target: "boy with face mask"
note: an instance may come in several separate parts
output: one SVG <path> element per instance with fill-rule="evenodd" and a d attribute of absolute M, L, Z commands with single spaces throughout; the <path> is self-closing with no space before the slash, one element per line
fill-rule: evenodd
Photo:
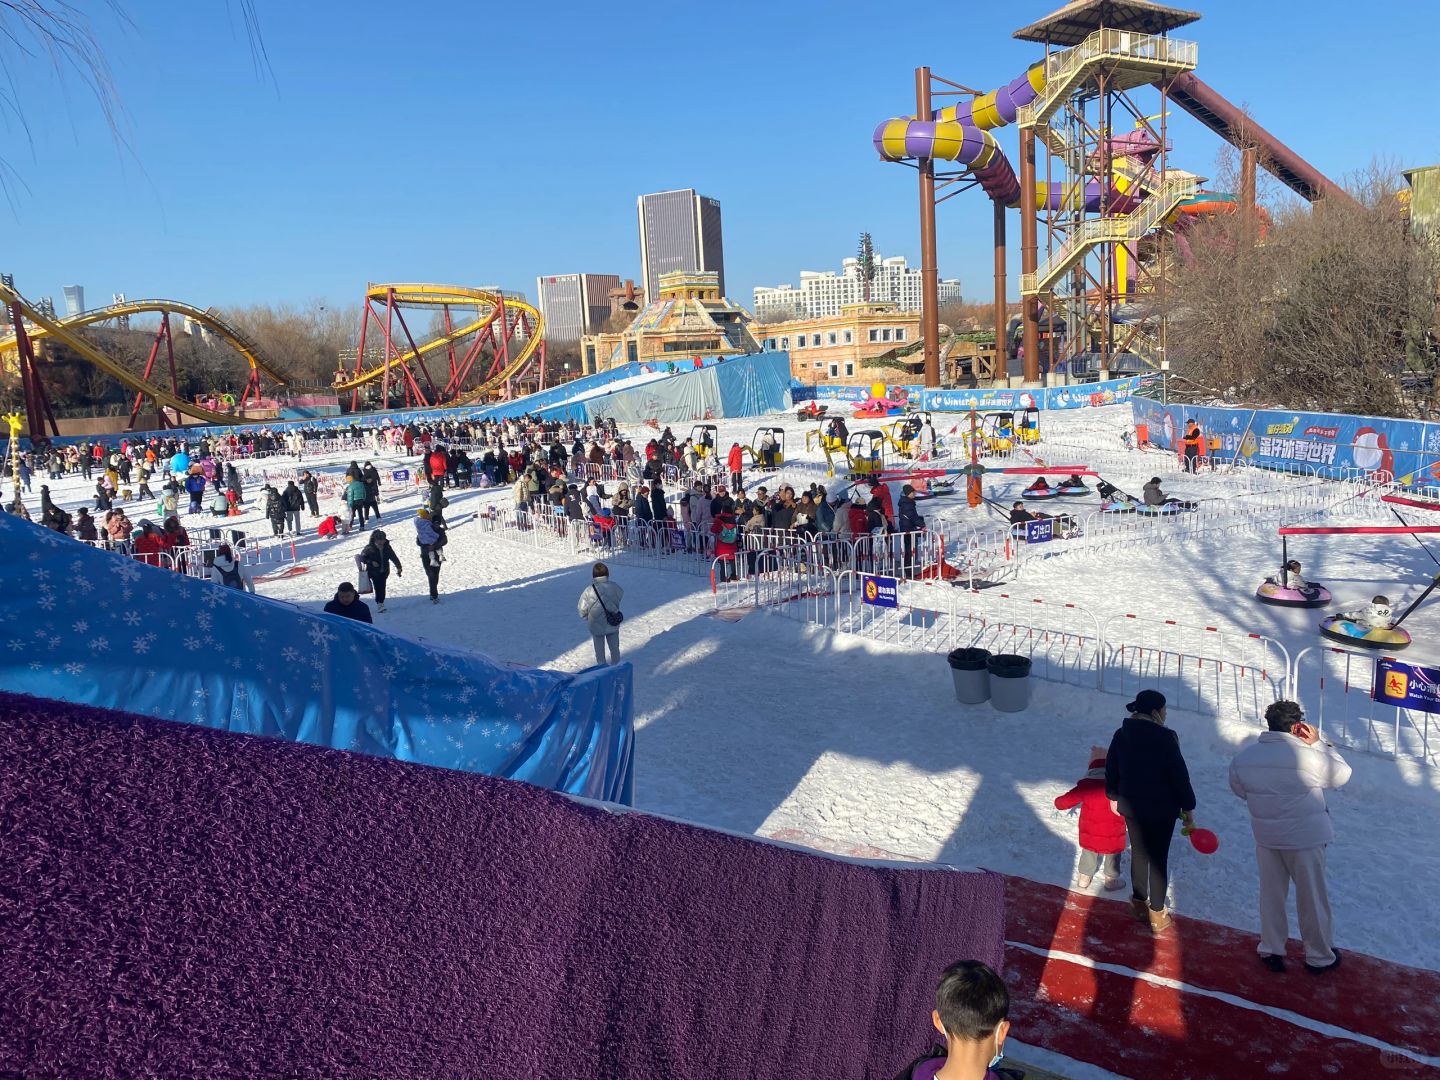
<path fill-rule="evenodd" d="M 941 976 L 936 993 L 936 1007 L 932 1014 L 932 1023 L 945 1041 L 943 1057 L 937 1050 L 915 1062 L 907 1071 L 901 1073 L 897 1080 L 984 1080 L 1004 1075 L 995 1071 L 1003 1057 L 1003 1046 L 1009 1030 L 1008 1014 L 1009 998 L 1005 985 L 995 971 L 980 961 L 964 960 L 951 965 Z"/>

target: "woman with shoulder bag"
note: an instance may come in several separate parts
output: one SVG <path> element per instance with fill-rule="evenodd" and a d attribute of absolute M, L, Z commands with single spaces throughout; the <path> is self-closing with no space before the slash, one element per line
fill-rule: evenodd
<path fill-rule="evenodd" d="M 592 581 L 579 598 L 578 609 L 580 617 L 587 621 L 595 651 L 597 665 L 606 664 L 605 651 L 608 644 L 611 665 L 619 662 L 619 628 L 624 618 L 619 608 L 624 590 L 609 578 L 608 567 L 603 563 L 596 563 L 592 569 Z"/>

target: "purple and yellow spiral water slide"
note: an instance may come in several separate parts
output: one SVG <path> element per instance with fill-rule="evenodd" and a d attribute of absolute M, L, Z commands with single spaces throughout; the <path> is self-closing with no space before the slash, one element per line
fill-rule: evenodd
<path fill-rule="evenodd" d="M 895 118 L 884 121 L 875 130 L 873 144 L 883 160 L 931 159 L 949 161 L 968 167 L 988 197 L 1008 207 L 1019 207 L 1021 187 L 1013 166 L 990 131 L 1015 122 L 1019 109 L 1033 102 L 1046 86 L 1045 62 L 1041 61 L 1007 84 L 977 98 L 933 111 L 931 119 Z M 1102 184 L 1093 178 L 1084 184 L 1082 200 L 1077 184 L 1037 183 L 1037 205 L 1044 209 L 1100 212 Z M 1116 175 L 1107 210 L 1127 214 L 1140 200 L 1143 194 L 1129 176 Z"/>

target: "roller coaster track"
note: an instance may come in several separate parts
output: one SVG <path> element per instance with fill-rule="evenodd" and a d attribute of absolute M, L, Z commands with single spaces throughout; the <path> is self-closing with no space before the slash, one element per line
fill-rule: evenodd
<path fill-rule="evenodd" d="M 476 319 L 415 347 L 392 355 L 389 361 L 391 369 L 445 348 L 462 338 L 482 332 L 496 322 L 503 310 L 507 318 L 524 314 L 531 325 L 528 339 L 505 368 L 492 376 L 479 386 L 444 404 L 465 405 L 482 398 L 520 372 L 531 359 L 543 340 L 544 318 L 538 310 L 525 302 L 487 290 L 458 286 L 407 283 L 370 286 L 366 294 L 366 303 L 385 304 L 392 298 L 396 306 L 473 307 L 477 312 Z M 382 378 L 386 371 L 386 364 L 381 362 L 333 385 L 331 389 L 338 393 L 353 390 Z M 502 326 L 498 332 L 504 337 L 507 329 Z"/>
<path fill-rule="evenodd" d="M 243 422 L 243 418 L 207 410 L 181 399 L 162 387 L 141 378 L 72 330 L 72 326 L 96 322 L 116 315 L 103 316 L 91 311 L 64 321 L 47 317 L 16 292 L 0 283 L 0 303 L 7 308 L 17 305 L 29 326 L 25 332 L 31 337 L 46 336 L 69 347 L 83 359 L 131 389 L 152 399 L 158 407 L 174 410 L 177 414 L 207 423 L 230 427 Z M 200 312 L 194 318 L 205 315 L 204 323 L 215 328 L 220 321 L 214 316 L 170 301 L 160 301 L 176 313 Z M 246 355 L 253 368 L 277 378 L 272 369 L 257 358 L 252 348 Z M 140 311 L 167 310 L 143 306 L 157 301 L 138 301 L 113 307 L 131 309 L 120 314 L 134 313 L 138 305 Z M 0 349 L 17 349 L 17 341 L 12 337 L 0 344 Z M 238 336 L 231 343 L 240 348 Z"/>
<path fill-rule="evenodd" d="M 243 356 L 253 371 L 258 371 L 280 386 L 290 386 L 294 380 L 266 359 L 258 347 L 233 325 L 220 318 L 213 310 L 197 308 L 183 302 L 166 299 L 142 299 L 120 303 L 88 311 L 60 320 L 35 319 L 24 299 L 6 290 L 3 294 L 7 305 L 16 297 L 27 307 L 27 316 L 35 325 L 27 332 L 32 341 L 53 335 L 53 326 L 68 331 L 127 316 L 154 313 L 180 315 L 204 326 L 230 345 Z M 0 354 L 12 352 L 17 348 L 13 334 L 0 339 Z M 149 395 L 154 385 L 142 381 L 142 386 L 131 386 Z M 75 336 L 70 334 L 63 339 L 68 345 Z"/>

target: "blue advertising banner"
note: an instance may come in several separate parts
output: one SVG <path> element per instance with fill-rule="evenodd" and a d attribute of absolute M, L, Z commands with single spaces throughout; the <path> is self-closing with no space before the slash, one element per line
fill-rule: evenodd
<path fill-rule="evenodd" d="M 1082 384 L 1044 388 L 992 388 L 928 390 L 916 385 L 887 385 L 887 395 L 894 400 L 907 401 L 924 409 L 940 412 L 967 412 L 971 410 L 1021 410 L 1031 408 L 1046 410 L 1062 410 L 1128 403 L 1139 389 L 1159 382 L 1160 375 L 1154 374 Z M 861 402 L 871 397 L 869 386 L 835 385 L 808 386 L 792 383 L 792 395 L 796 401 Z"/>
<path fill-rule="evenodd" d="M 1427 713 L 1440 713 L 1440 669 L 1405 663 L 1388 659 L 1378 659 L 1376 663 L 1373 685 L 1372 697 L 1375 702 Z"/>
<path fill-rule="evenodd" d="M 392 471 L 391 478 L 393 483 L 401 484 L 408 483 L 410 479 L 410 470 L 406 469 L 397 469 Z"/>
<path fill-rule="evenodd" d="M 1036 544 L 1050 542 L 1053 538 L 1053 519 L 1046 519 L 1033 520 L 1026 523 L 1026 532 L 1025 537 L 1027 544 Z"/>
<path fill-rule="evenodd" d="M 898 608 L 898 585 L 897 578 L 873 575 L 864 575 L 862 581 L 862 602 L 876 607 Z"/>
<path fill-rule="evenodd" d="M 1426 486 L 1440 483 L 1440 425 L 1421 421 L 1336 414 L 1168 405 L 1137 397 L 1131 401 L 1135 424 L 1145 426 L 1149 444 L 1178 452 L 1188 421 L 1198 421 L 1203 437 L 1219 439 L 1218 451 L 1207 445 L 1207 454 L 1217 453 L 1222 462 L 1238 461 L 1263 467 L 1283 469 L 1307 468 L 1322 476 L 1371 476 L 1378 480 L 1393 479 L 1406 486 Z"/>

